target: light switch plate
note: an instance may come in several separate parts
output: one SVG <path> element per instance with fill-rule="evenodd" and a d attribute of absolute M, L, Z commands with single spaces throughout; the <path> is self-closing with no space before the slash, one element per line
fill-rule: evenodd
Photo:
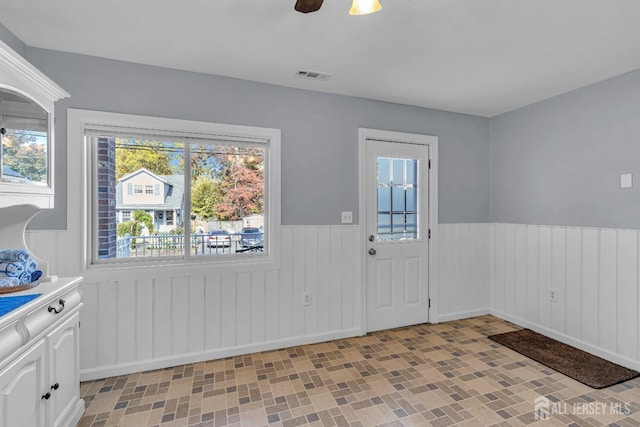
<path fill-rule="evenodd" d="M 632 183 L 632 174 L 630 173 L 620 174 L 620 188 L 623 189 L 628 188 L 632 188 L 633 184 Z"/>
<path fill-rule="evenodd" d="M 341 222 L 344 224 L 352 224 L 353 222 L 353 215 L 351 211 L 343 211 L 341 214 Z"/>

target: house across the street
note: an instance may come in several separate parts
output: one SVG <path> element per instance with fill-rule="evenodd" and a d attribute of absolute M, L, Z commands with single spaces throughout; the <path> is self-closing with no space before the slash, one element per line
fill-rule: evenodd
<path fill-rule="evenodd" d="M 154 230 L 161 232 L 168 232 L 183 225 L 183 220 L 181 215 L 184 210 L 184 175 L 157 175 L 145 168 L 141 168 L 134 172 L 123 176 L 118 182 L 116 188 L 116 213 L 118 222 L 126 222 L 131 220 L 134 211 L 141 210 L 150 214 L 153 218 Z"/>

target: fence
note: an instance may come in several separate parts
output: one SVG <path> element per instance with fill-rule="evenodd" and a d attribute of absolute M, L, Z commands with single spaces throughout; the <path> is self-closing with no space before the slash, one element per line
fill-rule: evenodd
<path fill-rule="evenodd" d="M 164 234 L 149 236 L 131 236 L 127 234 L 123 237 L 117 239 L 117 258 L 171 256 L 183 256 L 185 252 L 185 237 L 190 243 L 190 252 L 191 256 L 206 255 L 218 255 L 235 253 L 258 252 L 263 252 L 263 234 L 248 234 L 236 233 L 234 234 L 218 234 L 214 235 L 204 234 L 192 234 L 190 238 L 183 235 L 176 235 Z"/>

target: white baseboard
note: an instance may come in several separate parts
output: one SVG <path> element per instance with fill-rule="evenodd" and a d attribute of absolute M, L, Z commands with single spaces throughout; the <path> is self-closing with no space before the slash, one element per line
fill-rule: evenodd
<path fill-rule="evenodd" d="M 67 427 L 73 427 L 77 426 L 85 411 L 85 403 L 83 399 L 79 399 L 76 403 L 71 412 L 67 421 L 67 424 L 63 424 Z"/>
<path fill-rule="evenodd" d="M 640 362 L 622 357 L 605 349 L 593 345 L 547 328 L 518 317 L 510 315 L 492 308 L 490 314 L 525 328 L 527 328 L 544 335 L 587 352 L 595 355 L 612 362 L 628 368 L 640 371 Z"/>
<path fill-rule="evenodd" d="M 80 381 L 86 381 L 146 371 L 223 358 L 285 348 L 302 345 L 319 343 L 339 339 L 364 335 L 363 329 L 358 328 L 349 329 L 305 336 L 301 336 L 259 343 L 198 352 L 139 361 L 129 363 L 82 370 L 80 372 Z"/>
<path fill-rule="evenodd" d="M 486 315 L 491 313 L 490 308 L 484 308 L 480 309 L 477 309 L 459 312 L 444 314 L 439 315 L 436 323 L 445 322 L 463 319 L 481 316 Z"/>

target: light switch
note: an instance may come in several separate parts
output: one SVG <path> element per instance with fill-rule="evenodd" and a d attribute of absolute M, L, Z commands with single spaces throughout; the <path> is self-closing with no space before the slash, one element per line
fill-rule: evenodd
<path fill-rule="evenodd" d="M 343 211 L 341 214 L 341 222 L 344 224 L 349 224 L 353 223 L 353 215 L 351 211 Z"/>
<path fill-rule="evenodd" d="M 632 188 L 633 184 L 632 183 L 632 175 L 631 173 L 627 173 L 625 174 L 621 174 L 620 177 L 620 188 L 623 189 L 628 188 Z"/>

